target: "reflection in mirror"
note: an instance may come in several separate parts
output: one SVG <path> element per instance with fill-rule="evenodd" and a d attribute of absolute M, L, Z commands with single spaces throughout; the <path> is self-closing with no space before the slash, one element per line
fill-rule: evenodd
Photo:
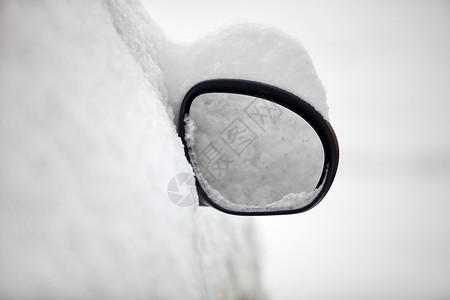
<path fill-rule="evenodd" d="M 234 211 L 268 211 L 291 210 L 304 207 L 313 201 L 321 187 L 317 187 L 323 169 L 324 153 L 321 141 L 312 127 L 298 115 L 286 108 L 263 98 L 268 96 L 252 97 L 238 94 L 208 93 L 198 96 L 193 102 L 190 109 L 190 115 L 186 115 L 186 140 L 190 150 L 189 156 L 195 170 L 197 179 L 209 198 L 223 208 Z"/>

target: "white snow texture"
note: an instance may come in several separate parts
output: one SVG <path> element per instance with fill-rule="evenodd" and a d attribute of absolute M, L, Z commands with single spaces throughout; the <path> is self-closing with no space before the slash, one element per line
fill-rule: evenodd
<path fill-rule="evenodd" d="M 184 45 L 171 42 L 155 24 L 139 1 L 10 1 L 0 2 L 0 299 L 42 298 L 49 299 L 252 299 L 262 296 L 259 286 L 258 248 L 250 219 L 225 215 L 210 208 L 180 208 L 168 200 L 167 185 L 174 176 L 181 173 L 192 173 L 174 126 L 181 99 L 192 85 L 204 79 L 223 77 L 259 80 L 289 90 L 311 102 L 326 116 L 327 110 L 324 91 L 307 54 L 299 44 L 277 30 L 257 25 L 241 24 L 212 33 L 196 43 Z"/>

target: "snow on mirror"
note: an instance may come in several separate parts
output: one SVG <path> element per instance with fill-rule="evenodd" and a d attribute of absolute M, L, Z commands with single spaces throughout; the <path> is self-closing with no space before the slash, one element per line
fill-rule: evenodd
<path fill-rule="evenodd" d="M 185 113 L 182 106 L 181 123 L 184 127 L 183 134 L 188 158 L 193 166 L 200 195 L 204 202 L 226 212 L 238 214 L 263 214 L 299 212 L 303 209 L 312 207 L 319 201 L 318 196 L 322 189 L 329 170 L 329 163 L 325 166 L 325 153 L 321 138 L 309 123 L 297 113 L 277 103 L 277 99 L 273 100 L 267 89 L 260 89 L 242 94 L 233 92 L 216 92 L 214 89 L 195 93 L 189 97 L 189 107 Z"/>

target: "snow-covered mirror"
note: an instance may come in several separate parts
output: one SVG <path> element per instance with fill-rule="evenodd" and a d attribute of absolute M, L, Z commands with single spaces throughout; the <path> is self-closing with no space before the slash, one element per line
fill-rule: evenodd
<path fill-rule="evenodd" d="M 194 169 L 203 201 L 226 212 L 241 214 L 262 214 L 299 212 L 310 208 L 323 198 L 331 182 L 323 193 L 325 179 L 330 171 L 330 162 L 321 138 L 318 133 L 317 123 L 311 122 L 310 113 L 299 114 L 298 107 L 290 105 L 291 99 L 287 102 L 284 96 L 292 97 L 321 118 L 319 113 L 302 100 L 284 91 L 257 83 L 245 82 L 253 85 L 251 91 L 239 88 L 236 91 L 238 80 L 232 88 L 217 88 L 218 81 L 229 85 L 233 80 L 215 81 L 214 88 L 201 90 L 187 95 L 183 104 L 180 124 L 188 157 Z M 278 95 L 275 91 L 286 93 Z"/>

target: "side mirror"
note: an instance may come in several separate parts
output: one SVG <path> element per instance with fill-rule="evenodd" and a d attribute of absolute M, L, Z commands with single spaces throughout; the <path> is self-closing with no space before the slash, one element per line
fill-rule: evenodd
<path fill-rule="evenodd" d="M 239 215 L 266 215 L 300 213 L 311 209 L 323 199 L 332 185 L 338 167 L 339 153 L 338 143 L 332 127 L 313 106 L 296 96 L 279 88 L 258 82 L 235 79 L 216 79 L 201 82 L 192 87 L 187 93 L 181 105 L 178 132 L 184 144 L 186 156 L 193 168 L 196 178 L 196 184 L 201 202 L 227 213 Z"/>

